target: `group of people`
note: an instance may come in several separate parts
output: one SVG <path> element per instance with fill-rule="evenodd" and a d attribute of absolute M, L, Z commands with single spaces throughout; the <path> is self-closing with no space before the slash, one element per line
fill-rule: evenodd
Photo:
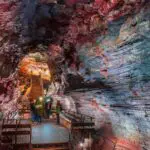
<path fill-rule="evenodd" d="M 31 102 L 30 107 L 31 107 L 32 117 L 32 121 L 34 122 L 41 123 L 42 121 L 42 117 L 45 118 L 49 119 L 50 118 L 52 117 L 54 111 L 56 114 L 57 120 L 57 124 L 59 124 L 60 120 L 59 122 L 60 118 L 59 120 L 59 114 L 62 109 L 60 102 L 61 101 L 57 101 L 56 104 L 57 105 L 53 108 L 52 106 L 54 102 L 52 98 L 53 97 L 47 96 L 49 97 L 40 97 L 37 99 Z"/>

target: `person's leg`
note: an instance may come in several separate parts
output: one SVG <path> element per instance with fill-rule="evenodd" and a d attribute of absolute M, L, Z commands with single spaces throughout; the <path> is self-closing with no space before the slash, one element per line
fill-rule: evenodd
<path fill-rule="evenodd" d="M 33 119 L 32 119 L 34 123 L 36 120 L 36 114 L 34 112 L 32 113 L 33 117 L 32 115 Z"/>
<path fill-rule="evenodd" d="M 59 126 L 60 123 L 60 119 L 59 121 L 60 117 L 59 119 L 59 114 L 57 112 L 57 123 Z"/>
<path fill-rule="evenodd" d="M 35 117 L 36 122 L 38 122 L 39 118 L 38 114 L 36 114 Z"/>
<path fill-rule="evenodd" d="M 58 113 L 58 124 L 60 124 L 60 118 Z"/>
<path fill-rule="evenodd" d="M 58 125 L 58 114 L 56 114 L 57 123 Z"/>
<path fill-rule="evenodd" d="M 39 115 L 39 121 L 41 124 L 42 120 L 41 115 Z"/>
<path fill-rule="evenodd" d="M 49 109 L 47 109 L 47 118 L 49 118 Z"/>
<path fill-rule="evenodd" d="M 37 113 L 36 117 L 36 121 L 38 124 L 39 120 L 39 115 Z"/>
<path fill-rule="evenodd" d="M 47 109 L 46 112 L 47 118 L 49 118 L 49 109 Z"/>
<path fill-rule="evenodd" d="M 32 111 L 31 113 L 31 119 L 33 123 L 34 121 L 34 115 Z"/>
<path fill-rule="evenodd" d="M 49 117 L 50 117 L 52 113 L 51 114 L 51 109 L 49 109 Z"/>

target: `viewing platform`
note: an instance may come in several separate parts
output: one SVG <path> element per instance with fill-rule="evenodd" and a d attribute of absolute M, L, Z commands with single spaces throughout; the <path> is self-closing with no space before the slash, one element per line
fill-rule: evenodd
<path fill-rule="evenodd" d="M 27 120 L 3 120 L 3 121 L 1 124 L 1 139 L 0 141 L 2 149 L 6 149 L 7 150 L 8 147 L 14 148 L 16 150 L 24 150 L 24 148 L 28 148 L 30 150 L 41 150 L 41 148 L 45 148 L 48 149 L 52 148 L 55 150 L 55 148 L 61 149 L 64 150 L 68 150 L 69 142 L 69 132 L 66 128 L 59 125 L 56 125 L 56 123 L 51 121 L 45 120 L 41 123 L 36 123 L 32 124 L 31 121 Z"/>
<path fill-rule="evenodd" d="M 30 118 L 16 120 L 14 119 L 3 119 L 1 126 L 2 127 L 1 138 L 1 147 L 6 150 L 9 146 L 15 150 L 24 150 L 23 148 L 27 147 L 30 150 L 42 150 L 42 148 L 45 148 L 45 150 L 51 150 L 51 148 L 55 149 L 56 148 L 60 150 L 69 150 L 69 149 L 72 144 L 74 137 L 74 131 L 79 131 L 79 133 L 86 131 L 87 136 L 92 131 L 94 130 L 94 118 L 93 118 L 89 116 L 70 111 L 62 111 L 60 114 L 60 125 L 56 125 L 56 116 L 51 119 L 42 119 L 42 123 L 32 122 Z M 30 112 L 25 112 L 24 117 L 29 113 L 30 115 Z"/>

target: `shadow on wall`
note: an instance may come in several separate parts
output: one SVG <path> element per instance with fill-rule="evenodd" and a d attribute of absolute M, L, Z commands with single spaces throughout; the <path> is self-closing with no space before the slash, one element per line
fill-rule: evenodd
<path fill-rule="evenodd" d="M 27 1 L 23 1 L 20 9 L 22 9 L 22 15 L 21 13 L 22 19 L 21 18 L 22 28 L 22 33 L 21 31 L 22 36 L 20 40 L 20 41 L 22 45 L 26 45 L 30 44 L 33 45 L 33 43 L 36 45 L 40 43 L 46 44 L 46 45 L 52 42 L 61 41 L 60 37 L 64 35 L 64 31 L 65 33 L 69 24 L 70 16 L 71 16 L 70 9 L 68 10 L 66 7 L 64 10 L 63 6 L 53 3 L 47 3 L 45 2 L 41 3 L 37 0 L 33 0 L 29 2 Z M 68 12 L 66 15 L 65 12 Z"/>

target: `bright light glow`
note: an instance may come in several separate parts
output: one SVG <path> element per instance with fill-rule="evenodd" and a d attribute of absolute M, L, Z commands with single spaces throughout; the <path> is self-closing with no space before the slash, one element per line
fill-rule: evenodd
<path fill-rule="evenodd" d="M 80 143 L 80 147 L 83 147 L 84 146 L 83 143 Z"/>
<path fill-rule="evenodd" d="M 35 76 L 37 76 L 41 75 L 41 78 L 45 80 L 50 80 L 51 76 L 49 68 L 47 64 L 47 62 L 46 58 L 43 58 L 43 60 L 36 61 L 36 58 L 33 56 L 37 53 L 34 54 L 33 52 L 32 54 L 30 54 L 26 56 L 24 56 L 26 57 L 22 59 L 19 65 L 19 72 L 25 76 L 30 76 L 31 74 Z M 43 56 L 41 55 L 40 57 L 42 58 Z"/>
<path fill-rule="evenodd" d="M 39 100 L 42 101 L 43 99 L 43 97 L 39 97 Z"/>
<path fill-rule="evenodd" d="M 67 109 L 71 109 L 71 105 L 69 99 L 67 98 L 65 98 L 65 104 L 67 108 Z"/>
<path fill-rule="evenodd" d="M 50 100 L 50 98 L 45 101 L 47 102 L 51 101 Z"/>

